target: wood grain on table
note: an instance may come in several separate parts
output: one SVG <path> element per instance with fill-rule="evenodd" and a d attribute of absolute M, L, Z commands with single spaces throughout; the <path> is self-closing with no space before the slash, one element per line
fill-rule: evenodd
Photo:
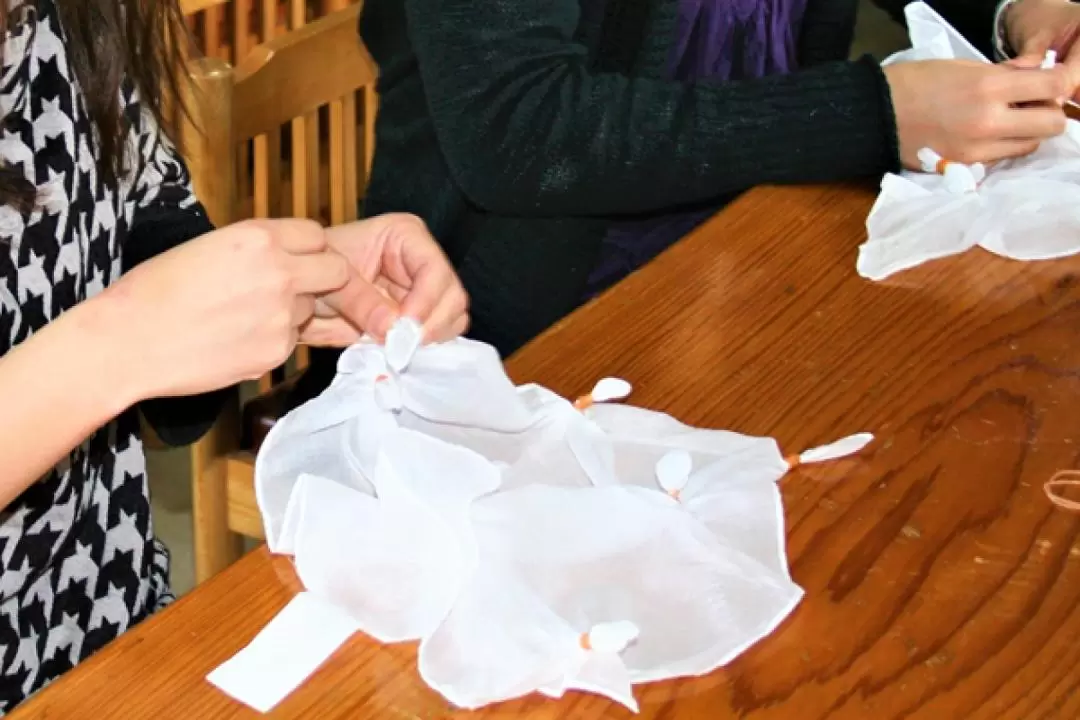
<path fill-rule="evenodd" d="M 1080 259 L 1021 265 L 977 250 L 873 284 L 857 277 L 854 265 L 872 195 L 861 188 L 755 190 L 649 266 L 530 345 L 510 363 L 516 381 L 539 381 L 568 396 L 579 395 L 605 374 L 633 381 L 633 403 L 670 412 L 686 423 L 775 436 L 789 453 L 857 431 L 873 431 L 879 438 L 861 458 L 800 470 L 783 481 L 791 567 L 807 598 L 777 632 L 709 677 L 639 687 L 642 717 L 671 720 L 871 718 L 990 719 L 1080 718 L 1080 519 L 1051 506 L 1041 486 L 1058 468 L 1077 466 L 1080 445 Z M 118 641 L 15 713 L 15 718 L 258 718 L 208 684 L 203 677 L 253 638 L 299 588 L 287 559 L 269 557 L 263 548 Z M 275 718 L 629 718 L 632 714 L 604 700 L 576 693 L 560 701 L 531 698 L 472 713 L 455 711 L 419 681 L 412 646 L 384 647 L 357 636 L 271 714 Z"/>

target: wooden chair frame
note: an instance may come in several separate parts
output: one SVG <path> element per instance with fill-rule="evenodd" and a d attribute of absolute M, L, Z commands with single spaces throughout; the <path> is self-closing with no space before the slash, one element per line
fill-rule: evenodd
<path fill-rule="evenodd" d="M 290 124 L 294 145 L 292 197 L 293 215 L 310 217 L 312 190 L 308 180 L 313 158 L 301 157 L 316 128 L 318 108 L 330 105 L 330 221 L 335 224 L 355 218 L 360 166 L 369 167 L 373 145 L 374 86 L 378 69 L 358 36 L 357 25 L 362 6 L 354 4 L 257 47 L 236 69 L 213 57 L 192 63 L 192 96 L 187 100 L 192 116 L 184 128 L 183 141 L 196 191 L 214 222 L 220 226 L 237 220 L 237 147 L 254 139 L 256 176 L 254 191 L 255 216 L 275 217 L 277 198 L 272 182 L 258 179 L 275 176 L 268 166 L 280 159 L 273 156 L 270 139 Z M 240 406 L 230 403 L 208 434 L 191 447 L 196 582 L 204 581 L 238 559 L 242 551 L 242 536 L 262 538 L 262 521 L 255 502 L 253 456 L 241 451 Z M 344 128 L 356 119 L 356 92 L 365 94 L 363 158 Z"/>

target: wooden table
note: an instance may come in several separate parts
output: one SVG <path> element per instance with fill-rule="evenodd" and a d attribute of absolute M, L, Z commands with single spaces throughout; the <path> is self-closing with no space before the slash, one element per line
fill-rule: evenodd
<path fill-rule="evenodd" d="M 636 384 L 635 403 L 672 412 L 689 423 L 776 436 L 787 450 L 799 450 L 850 432 L 870 429 L 880 437 L 863 458 L 800 471 L 784 480 L 791 564 L 807 598 L 780 630 L 724 669 L 706 678 L 641 687 L 642 717 L 670 720 L 873 718 L 990 718 L 1080 718 L 1080 520 L 1051 506 L 1041 486 L 1056 469 L 1076 465 L 1080 448 L 1080 259 L 1038 264 L 1016 264 L 976 251 L 874 285 L 857 277 L 853 263 L 872 196 L 859 188 L 755 190 L 649 267 L 538 339 L 511 362 L 514 378 L 540 381 L 569 396 L 585 391 L 602 375 L 619 375 Z M 118 641 L 18 711 L 15 718 L 257 718 L 209 685 L 203 676 L 246 644 L 299 588 L 287 562 L 259 550 Z M 629 712 L 580 693 L 558 702 L 529 698 L 474 714 L 455 712 L 419 681 L 412 647 L 383 647 L 357 636 L 271 716 L 285 718 L 626 718 Z"/>

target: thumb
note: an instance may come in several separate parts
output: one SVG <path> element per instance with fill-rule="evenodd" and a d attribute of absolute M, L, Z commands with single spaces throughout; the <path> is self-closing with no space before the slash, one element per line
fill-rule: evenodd
<path fill-rule="evenodd" d="M 1080 93 L 1080 46 L 1067 56 L 1063 65 L 1067 72 L 1068 94 L 1074 101 Z"/>
<path fill-rule="evenodd" d="M 362 331 L 370 334 L 381 341 L 400 315 L 398 306 L 374 285 L 357 276 L 353 275 L 344 287 L 334 292 L 322 296 L 321 300 L 341 317 Z"/>
<path fill-rule="evenodd" d="M 1008 60 L 1001 64 L 1011 67 L 1022 69 L 1039 69 L 1046 55 L 1046 50 L 1026 52 L 1019 56 Z"/>

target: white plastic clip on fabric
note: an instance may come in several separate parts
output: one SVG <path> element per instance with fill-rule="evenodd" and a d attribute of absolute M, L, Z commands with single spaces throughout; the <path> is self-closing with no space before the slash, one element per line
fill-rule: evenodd
<path fill-rule="evenodd" d="M 587 632 L 582 634 L 580 642 L 582 648 L 591 651 L 616 654 L 624 651 L 639 636 L 639 630 L 634 624 L 626 621 L 602 623 L 595 625 Z"/>
<path fill-rule="evenodd" d="M 935 173 L 941 175 L 944 179 L 945 188 L 950 192 L 956 194 L 975 192 L 985 176 L 985 167 L 980 163 L 969 165 L 948 161 L 930 148 L 922 148 L 917 155 L 923 171 L 927 173 Z"/>
<path fill-rule="evenodd" d="M 961 253 L 978 246 L 1004 257 L 1019 260 L 1043 260 L 1080 253 L 1080 124 L 1069 120 L 1065 135 L 1046 141 L 1030 156 L 1001 162 L 988 167 L 966 166 L 948 161 L 927 147 L 918 155 L 923 173 L 888 174 L 883 178 L 879 196 L 867 219 L 868 240 L 860 247 L 856 268 L 861 276 L 877 281 L 929 261 Z M 959 59 L 989 62 L 927 4 L 915 1 L 904 8 L 913 48 L 889 57 L 884 64 L 929 59 Z M 1054 67 L 1056 54 L 1048 51 L 1042 67 Z"/>
<path fill-rule="evenodd" d="M 864 433 L 787 458 L 773 439 L 689 427 L 666 415 L 612 402 L 629 396 L 631 384 L 615 378 L 602 379 L 587 396 L 573 403 L 538 385 L 513 386 L 493 348 L 466 339 L 420 348 L 418 327 L 401 324 L 390 333 L 385 347 L 364 341 L 343 353 L 334 382 L 324 394 L 287 415 L 272 428 L 256 460 L 256 492 L 271 552 L 292 555 L 306 598 L 289 606 L 248 648 L 210 677 L 219 688 L 254 707 L 265 710 L 297 686 L 355 628 L 382 642 L 419 641 L 418 666 L 422 679 L 458 707 L 474 708 L 538 692 L 554 698 L 573 690 L 600 693 L 634 710 L 633 684 L 706 673 L 728 662 L 777 627 L 803 596 L 787 569 L 779 479 L 798 465 L 857 454 L 872 438 Z"/>
<path fill-rule="evenodd" d="M 617 378 L 604 378 L 597 383 L 589 394 L 579 397 L 573 404 L 579 410 L 586 410 L 596 404 L 617 401 L 626 399 L 632 393 L 632 386 L 624 380 Z"/>
<path fill-rule="evenodd" d="M 419 323 L 410 318 L 401 318 L 390 330 L 387 334 L 385 347 L 386 361 L 391 370 L 396 373 L 401 373 L 412 359 L 422 342 L 423 330 Z"/>
<path fill-rule="evenodd" d="M 679 500 L 682 492 L 688 483 L 692 468 L 692 458 L 686 450 L 672 450 L 664 455 L 656 464 L 656 474 L 659 485 L 672 499 Z"/>

